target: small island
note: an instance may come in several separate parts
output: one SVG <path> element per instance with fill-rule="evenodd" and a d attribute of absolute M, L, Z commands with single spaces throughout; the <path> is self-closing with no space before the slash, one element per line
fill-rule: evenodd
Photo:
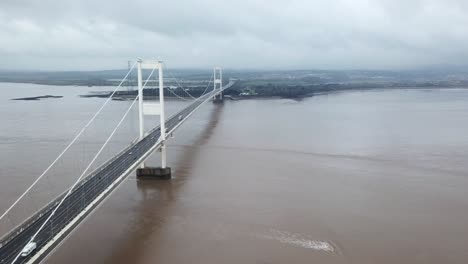
<path fill-rule="evenodd" d="M 63 96 L 46 95 L 42 96 L 27 97 L 19 98 L 14 98 L 9 100 L 23 100 L 27 101 L 38 100 L 52 98 L 62 98 Z"/>

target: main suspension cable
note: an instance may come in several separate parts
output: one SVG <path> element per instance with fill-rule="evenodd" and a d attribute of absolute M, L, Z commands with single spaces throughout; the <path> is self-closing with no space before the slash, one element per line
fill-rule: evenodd
<path fill-rule="evenodd" d="M 206 92 L 208 88 L 213 80 L 214 76 L 212 75 L 211 74 L 210 80 L 207 85 L 207 86 L 200 97 L 203 96 Z"/>
<path fill-rule="evenodd" d="M 190 102 L 199 100 L 201 97 L 205 95 L 213 79 L 213 75 L 212 75 L 209 82 L 208 83 L 205 89 L 201 95 L 198 97 L 194 99 L 196 100 L 190 100 L 185 98 L 178 95 L 170 89 L 168 89 L 168 91 L 181 100 Z"/>
<path fill-rule="evenodd" d="M 196 101 L 198 98 L 194 100 L 192 99 L 187 99 L 178 95 L 173 91 L 171 91 L 173 90 L 169 88 L 168 91 L 175 96 L 181 100 L 191 102 Z"/>
<path fill-rule="evenodd" d="M 193 96 L 185 90 L 185 88 L 181 86 L 177 78 L 175 78 L 175 76 L 171 73 L 169 71 L 168 72 L 167 69 L 166 67 L 166 71 L 167 71 L 169 75 L 173 76 L 172 77 L 172 80 L 173 78 L 179 87 L 180 88 L 188 95 L 193 99 L 195 99 L 197 98 Z"/>
<path fill-rule="evenodd" d="M 176 77 L 169 71 L 168 70 L 165 66 L 167 73 L 173 77 L 170 79 L 174 79 L 180 89 L 181 89 L 188 95 L 193 99 L 196 100 L 203 96 L 207 91 L 210 85 L 214 78 L 214 77 L 212 74 L 209 81 L 206 87 L 202 93 L 199 97 L 195 97 L 193 96 L 189 93 L 186 90 L 180 83 Z M 190 101 L 192 100 L 188 100 L 180 96 L 179 96 L 169 89 L 172 94 L 181 99 L 186 101 Z"/>

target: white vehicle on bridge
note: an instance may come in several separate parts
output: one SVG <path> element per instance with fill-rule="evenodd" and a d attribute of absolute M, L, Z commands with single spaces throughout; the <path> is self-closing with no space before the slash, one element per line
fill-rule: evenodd
<path fill-rule="evenodd" d="M 37 246 L 35 242 L 31 242 L 29 243 L 25 246 L 21 252 L 21 256 L 24 257 L 26 257 L 35 250 Z"/>

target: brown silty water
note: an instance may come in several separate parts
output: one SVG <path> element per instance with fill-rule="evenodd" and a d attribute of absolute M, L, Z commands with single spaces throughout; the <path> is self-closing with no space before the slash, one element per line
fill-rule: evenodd
<path fill-rule="evenodd" d="M 169 164 L 173 169 L 174 177 L 171 181 L 137 181 L 133 175 L 47 259 L 47 263 L 467 263 L 468 207 L 467 176 L 468 138 L 465 133 L 468 108 L 468 90 L 451 90 L 396 90 L 352 92 L 314 97 L 302 101 L 276 100 L 226 101 L 224 105 L 206 105 L 174 135 L 168 146 Z M 157 152 L 148 164 L 160 164 Z M 134 133 L 130 125 L 125 135 Z"/>

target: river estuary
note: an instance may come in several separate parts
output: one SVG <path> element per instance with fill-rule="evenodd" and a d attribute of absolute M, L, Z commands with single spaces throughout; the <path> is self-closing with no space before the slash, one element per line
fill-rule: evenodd
<path fill-rule="evenodd" d="M 316 96 L 298 101 L 287 99 L 273 99 L 226 101 L 223 105 L 206 104 L 178 130 L 168 144 L 168 164 L 173 168 L 172 181 L 137 181 L 133 174 L 47 259 L 46 263 L 157 263 L 161 264 L 194 263 L 290 263 L 415 264 L 468 263 L 468 89 L 394 89 L 383 90 L 352 91 Z M 2 93 L 0 107 L 0 208 L 2 213 L 52 161 L 100 106 L 105 99 L 77 97 L 91 90 L 111 88 L 69 87 L 0 83 Z M 73 183 L 98 149 L 131 102 L 127 101 L 111 101 L 108 107 L 77 143 L 37 187 L 0 226 L 3 233 Z M 135 108 L 97 163 L 103 162 L 138 136 L 138 116 Z M 35 101 L 13 101 L 8 99 L 48 94 L 65 96 Z M 186 102 L 168 101 L 168 112 L 173 113 L 185 106 Z M 145 124 L 148 129 L 157 124 L 157 117 L 148 116 Z M 159 165 L 159 155 L 155 153 L 147 164 Z"/>

